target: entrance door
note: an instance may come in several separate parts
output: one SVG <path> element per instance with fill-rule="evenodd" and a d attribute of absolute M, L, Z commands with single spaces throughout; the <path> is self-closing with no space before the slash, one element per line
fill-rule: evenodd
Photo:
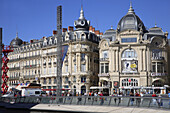
<path fill-rule="evenodd" d="M 84 94 L 86 91 L 86 86 L 84 85 L 82 86 L 81 87 L 81 95 L 85 95 Z"/>

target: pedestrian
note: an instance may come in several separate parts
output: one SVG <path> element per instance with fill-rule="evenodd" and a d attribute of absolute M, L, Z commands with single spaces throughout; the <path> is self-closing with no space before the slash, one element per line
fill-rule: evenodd
<path fill-rule="evenodd" d="M 131 98 L 135 95 L 131 92 L 130 93 L 130 98 L 131 106 L 133 106 L 134 98 Z"/>
<path fill-rule="evenodd" d="M 143 105 L 143 97 L 144 95 L 142 91 L 140 95 L 141 95 L 141 102 Z"/>
<path fill-rule="evenodd" d="M 168 97 L 170 98 L 170 91 L 168 91 Z M 169 100 L 169 107 L 170 105 L 170 99 Z"/>
<path fill-rule="evenodd" d="M 158 98 L 159 96 L 159 98 L 157 102 L 158 102 L 158 106 L 162 107 L 163 105 L 163 103 L 161 97 L 163 97 L 159 94 Z"/>
<path fill-rule="evenodd" d="M 102 90 L 99 96 L 102 96 L 100 98 L 101 102 L 100 105 L 103 105 L 104 101 L 103 94 Z"/>
<path fill-rule="evenodd" d="M 152 101 L 154 105 L 156 105 L 156 101 L 157 101 L 154 97 L 156 97 L 156 94 L 154 92 L 152 96 L 153 98 Z"/>

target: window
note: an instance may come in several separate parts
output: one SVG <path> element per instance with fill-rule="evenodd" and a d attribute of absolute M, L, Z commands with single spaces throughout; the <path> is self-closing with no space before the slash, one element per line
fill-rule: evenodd
<path fill-rule="evenodd" d="M 43 84 L 46 84 L 46 78 L 44 78 Z"/>
<path fill-rule="evenodd" d="M 123 51 L 122 56 L 122 58 L 137 58 L 137 52 L 136 54 L 135 50 L 131 49 L 125 49 L 127 50 Z"/>
<path fill-rule="evenodd" d="M 100 64 L 101 68 L 101 73 L 108 73 L 109 71 L 109 63 L 102 63 Z"/>
<path fill-rule="evenodd" d="M 107 63 L 105 63 L 105 73 L 108 73 L 109 68 L 108 70 L 109 67 L 109 64 Z"/>
<path fill-rule="evenodd" d="M 49 84 L 51 84 L 51 78 L 49 78 Z"/>
<path fill-rule="evenodd" d="M 85 39 L 85 34 L 82 34 L 81 38 L 84 39 Z"/>
<path fill-rule="evenodd" d="M 121 42 L 123 43 L 136 42 L 137 42 L 137 38 L 121 38 Z"/>
<path fill-rule="evenodd" d="M 159 60 L 163 59 L 162 55 L 162 51 L 158 49 L 153 49 L 152 52 L 152 59 L 161 59 Z"/>
<path fill-rule="evenodd" d="M 108 51 L 102 51 L 103 58 L 108 58 Z"/>
<path fill-rule="evenodd" d="M 53 73 L 52 72 L 52 70 L 50 66 L 48 69 L 49 74 Z"/>
<path fill-rule="evenodd" d="M 77 68 L 76 64 L 74 64 L 74 72 L 76 72 Z"/>
<path fill-rule="evenodd" d="M 165 69 L 164 71 L 165 67 L 163 63 L 164 62 L 153 62 L 152 65 L 152 72 L 155 73 L 165 73 Z"/>
<path fill-rule="evenodd" d="M 44 70 L 44 74 L 46 74 L 46 68 L 42 69 Z"/>
<path fill-rule="evenodd" d="M 85 53 L 82 53 L 81 56 L 81 61 L 85 60 Z"/>
<path fill-rule="evenodd" d="M 152 63 L 152 72 L 156 72 L 156 63 Z"/>
<path fill-rule="evenodd" d="M 76 77 L 74 75 L 73 82 L 76 82 Z"/>
<path fill-rule="evenodd" d="M 86 66 L 85 68 L 86 65 L 85 64 L 81 64 L 81 72 L 85 72 L 86 70 Z"/>
<path fill-rule="evenodd" d="M 54 84 L 58 83 L 57 82 L 57 79 L 55 77 L 54 79 Z"/>
<path fill-rule="evenodd" d="M 81 77 L 81 81 L 82 83 L 86 82 L 86 77 L 84 76 Z"/>
<path fill-rule="evenodd" d="M 65 77 L 65 83 L 68 83 L 68 77 Z"/>
<path fill-rule="evenodd" d="M 126 78 L 128 79 L 123 79 L 122 82 L 122 86 L 138 86 L 138 81 L 136 79 L 130 78 Z"/>

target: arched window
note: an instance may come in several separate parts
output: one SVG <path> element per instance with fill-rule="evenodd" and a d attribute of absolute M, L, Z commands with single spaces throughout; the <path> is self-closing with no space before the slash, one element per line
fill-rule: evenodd
<path fill-rule="evenodd" d="M 122 56 L 122 58 L 137 58 L 137 54 L 135 50 L 133 49 L 125 49 L 127 50 L 123 51 Z"/>
<path fill-rule="evenodd" d="M 122 86 L 138 86 L 138 81 L 136 79 L 130 78 L 125 78 L 127 79 L 123 79 L 122 82 Z"/>

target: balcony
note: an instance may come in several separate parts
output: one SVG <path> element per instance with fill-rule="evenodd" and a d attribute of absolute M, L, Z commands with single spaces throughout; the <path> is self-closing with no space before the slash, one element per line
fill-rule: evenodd
<path fill-rule="evenodd" d="M 152 57 L 152 60 L 164 60 L 164 57 Z"/>
<path fill-rule="evenodd" d="M 109 61 L 109 58 L 100 58 L 100 61 Z"/>
<path fill-rule="evenodd" d="M 109 77 L 110 76 L 109 73 L 102 73 L 98 74 L 98 77 Z"/>
<path fill-rule="evenodd" d="M 24 78 L 24 79 L 28 80 L 26 79 L 34 79 L 35 77 L 35 75 L 25 75 Z"/>
<path fill-rule="evenodd" d="M 15 62 L 20 60 L 20 58 L 16 58 L 18 59 L 10 59 L 9 62 Z"/>
<path fill-rule="evenodd" d="M 12 67 L 14 68 L 9 68 L 10 71 L 16 70 L 20 70 L 20 67 Z"/>
<path fill-rule="evenodd" d="M 9 77 L 9 80 L 19 80 L 19 76 L 15 76 L 17 77 Z"/>
<path fill-rule="evenodd" d="M 151 76 L 167 76 L 169 74 L 167 73 L 159 73 L 153 72 L 152 71 Z"/>
<path fill-rule="evenodd" d="M 46 53 L 46 55 L 57 55 L 57 52 L 49 52 L 51 53 Z"/>
<path fill-rule="evenodd" d="M 23 67 L 27 68 L 34 68 L 38 66 L 36 65 L 27 65 Z"/>

